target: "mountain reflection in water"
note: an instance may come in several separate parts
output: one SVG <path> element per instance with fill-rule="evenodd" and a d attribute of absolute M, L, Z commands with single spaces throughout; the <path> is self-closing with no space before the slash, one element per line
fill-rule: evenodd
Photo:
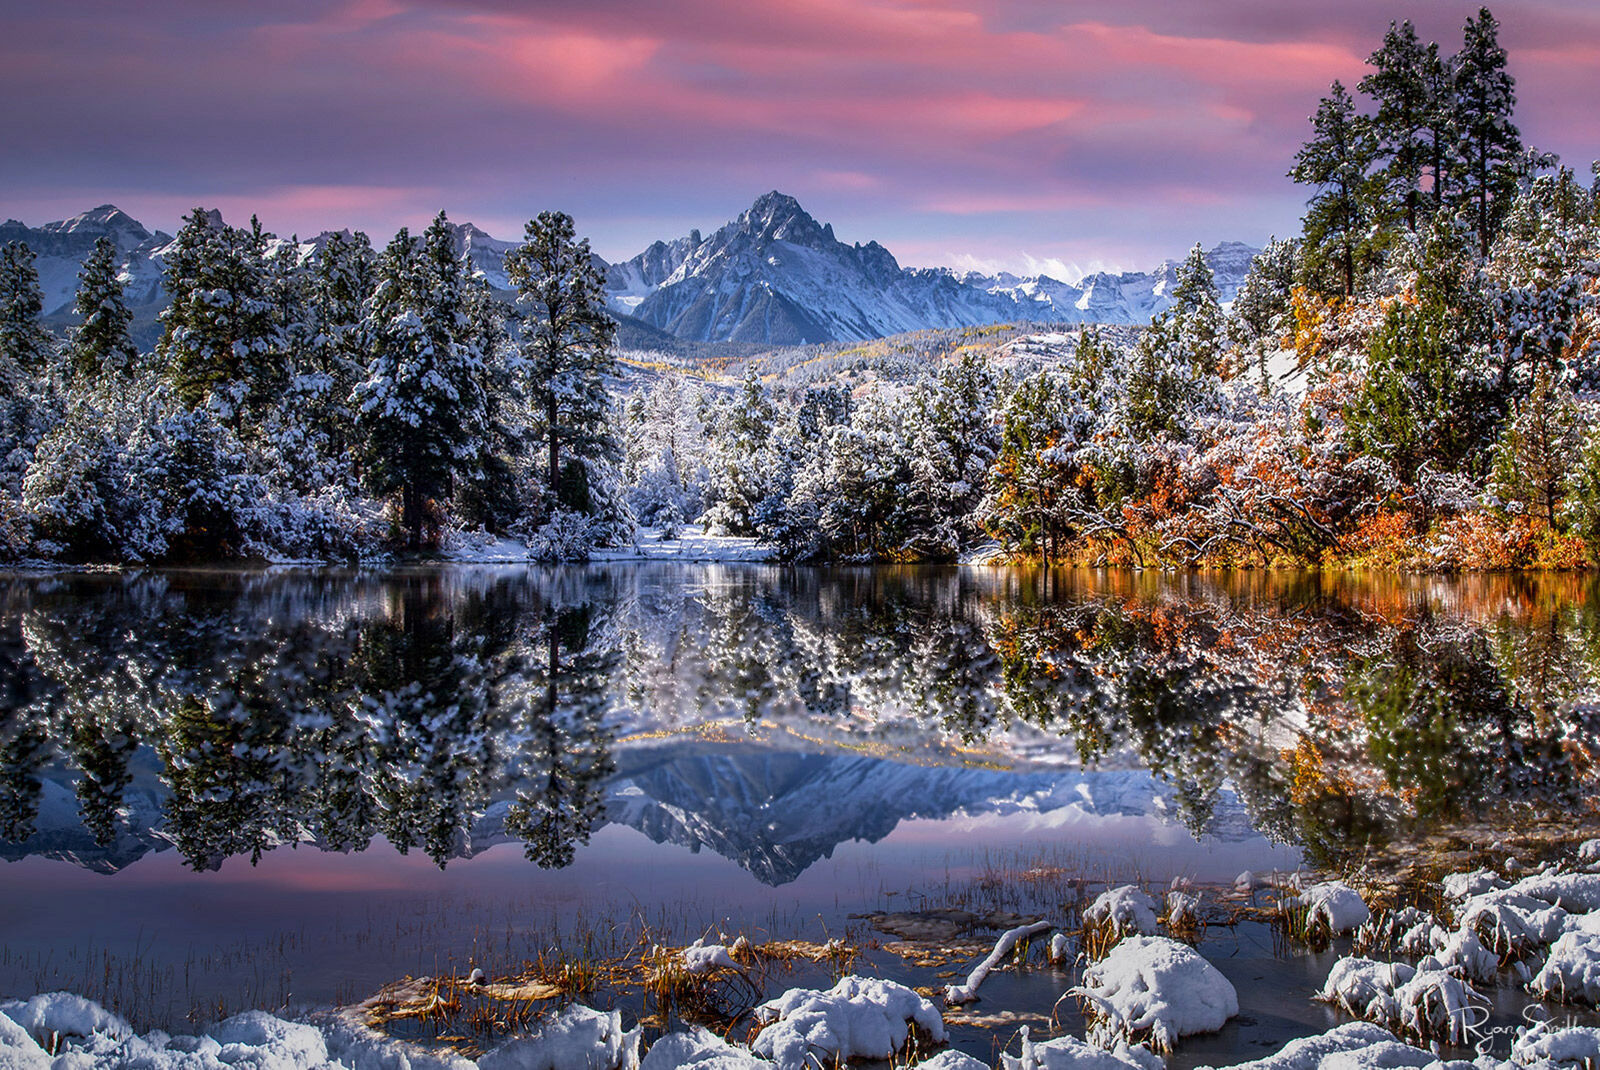
<path fill-rule="evenodd" d="M 1257 833 L 1301 847 L 1313 862 L 1335 862 L 1395 837 L 1508 811 L 1535 818 L 1594 810 L 1600 606 L 1593 583 L 1573 577 L 1381 580 L 1305 575 L 1200 576 L 921 568 L 849 570 L 631 565 L 577 569 L 411 569 L 381 573 L 200 571 L 0 579 L 0 857 L 58 857 L 110 872 L 169 844 L 196 870 L 294 843 L 357 852 L 378 839 L 444 864 L 509 838 L 539 867 L 564 868 L 605 822 L 628 824 L 656 841 L 716 850 L 771 885 L 791 881 L 846 840 L 878 841 L 907 818 L 1077 810 L 1096 815 L 1164 815 L 1198 834 L 1240 839 Z"/>

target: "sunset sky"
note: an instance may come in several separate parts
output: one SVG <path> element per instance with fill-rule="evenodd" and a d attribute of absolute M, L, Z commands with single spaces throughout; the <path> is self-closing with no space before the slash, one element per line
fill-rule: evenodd
<path fill-rule="evenodd" d="M 345 0 L 0 0 L 0 213 L 36 225 L 109 201 L 166 230 L 192 205 L 220 206 L 232 222 L 254 213 L 279 234 L 353 226 L 380 240 L 439 211 L 513 239 L 531 213 L 566 209 L 607 259 L 627 258 L 653 239 L 716 228 L 769 188 L 791 193 L 845 241 L 881 240 L 906 265 L 978 266 L 1068 275 L 1093 266 L 1146 267 L 1199 241 L 1262 241 L 1294 230 L 1306 193 L 1284 177 L 1318 99 L 1335 77 L 1353 86 L 1391 19 L 1409 18 L 1452 53 L 1476 4 L 1444 0 L 1061 0 Z M 1526 139 L 1581 170 L 1600 152 L 1600 4 L 1592 0 L 1503 0 L 1493 5 L 1519 86 L 1518 122 Z"/>

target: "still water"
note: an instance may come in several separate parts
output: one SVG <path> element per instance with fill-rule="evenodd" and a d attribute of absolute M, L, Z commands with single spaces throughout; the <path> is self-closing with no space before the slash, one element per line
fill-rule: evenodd
<path fill-rule="evenodd" d="M 1062 882 L 1189 879 L 1227 886 L 1240 871 L 1392 863 L 1475 830 L 1569 828 L 1595 821 L 1600 735 L 1600 591 L 1582 578 L 1475 577 L 1464 580 L 910 568 L 828 570 L 749 566 L 629 565 L 585 568 L 449 568 L 388 571 L 205 571 L 0 577 L 0 997 L 65 987 L 99 998 L 148 1027 L 197 1022 L 244 1006 L 295 1007 L 358 999 L 402 975 L 513 967 L 542 953 L 620 953 L 630 941 L 717 935 L 891 940 L 860 915 L 937 907 L 1047 913 Z M 1280 954 L 1264 926 L 1240 926 L 1200 945 L 1239 986 L 1245 1013 L 1224 1037 L 1185 1046 L 1227 1062 L 1336 1020 L 1307 999 L 1332 959 Z M 983 993 L 991 1011 L 1015 1004 L 1043 1019 L 1068 980 L 997 977 Z M 967 1049 L 985 1057 L 1013 1031 L 957 1031 Z"/>

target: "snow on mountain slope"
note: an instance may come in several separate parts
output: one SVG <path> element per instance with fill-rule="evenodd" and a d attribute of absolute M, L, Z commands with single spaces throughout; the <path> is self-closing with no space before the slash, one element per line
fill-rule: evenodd
<path fill-rule="evenodd" d="M 103 205 L 71 218 L 31 228 L 12 218 L 0 225 L 0 243 L 25 242 L 36 255 L 45 315 L 70 312 L 82 264 L 100 237 L 110 237 L 122 259 L 125 281 L 129 283 L 129 303 L 136 304 L 148 300 L 153 292 L 159 299 L 160 269 L 149 264 L 153 254 L 171 241 L 171 236 L 160 232 L 153 233 L 114 205 Z"/>

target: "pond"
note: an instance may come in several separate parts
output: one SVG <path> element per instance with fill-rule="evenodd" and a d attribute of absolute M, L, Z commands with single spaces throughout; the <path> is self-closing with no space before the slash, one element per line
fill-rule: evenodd
<path fill-rule="evenodd" d="M 1225 892 L 1242 870 L 1389 868 L 1573 836 L 1596 821 L 1600 704 L 1600 590 L 1578 577 L 1383 578 L 1314 575 L 635 564 L 576 568 L 474 567 L 57 574 L 0 578 L 0 998 L 64 987 L 99 999 L 145 1028 L 200 1024 L 242 1007 L 305 1007 L 357 1000 L 406 975 L 510 972 L 543 956 L 607 959 L 642 941 L 686 943 L 700 936 L 853 941 L 864 969 L 927 985 L 967 960 L 921 966 L 894 951 L 896 916 L 954 907 L 975 916 L 1048 916 L 1108 882 L 1187 880 Z M 1334 954 L 1290 953 L 1264 924 L 1247 920 L 1208 931 L 1200 947 L 1238 986 L 1243 1014 L 1220 1035 L 1184 1043 L 1173 1065 L 1238 1062 L 1339 1019 L 1310 999 Z M 1069 971 L 995 975 L 955 1043 L 988 1059 L 1026 1022 L 1046 1031 Z"/>

